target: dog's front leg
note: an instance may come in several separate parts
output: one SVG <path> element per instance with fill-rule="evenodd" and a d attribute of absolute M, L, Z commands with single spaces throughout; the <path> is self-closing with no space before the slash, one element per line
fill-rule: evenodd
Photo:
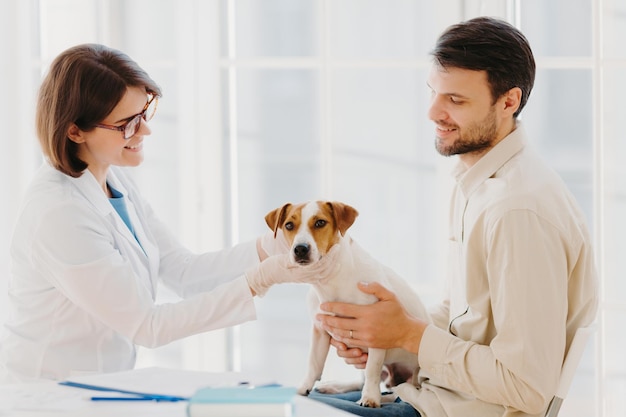
<path fill-rule="evenodd" d="M 381 373 L 383 366 L 386 353 L 386 349 L 374 349 L 370 348 L 368 352 L 368 357 L 365 370 L 365 379 L 361 397 L 361 399 L 357 403 L 362 406 L 376 408 L 380 407 L 381 401 L 381 393 L 380 389 Z"/>
<path fill-rule="evenodd" d="M 330 335 L 325 331 L 313 326 L 311 348 L 309 354 L 308 371 L 306 377 L 298 390 L 299 395 L 308 395 L 311 391 L 316 381 L 320 380 L 323 372 L 330 345 Z"/>

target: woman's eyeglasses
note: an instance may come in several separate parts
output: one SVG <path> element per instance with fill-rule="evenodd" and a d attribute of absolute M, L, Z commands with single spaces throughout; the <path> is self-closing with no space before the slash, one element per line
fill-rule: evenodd
<path fill-rule="evenodd" d="M 123 132 L 123 136 L 125 140 L 132 138 L 137 132 L 140 126 L 142 117 L 147 122 L 151 120 L 156 111 L 158 103 L 158 98 L 156 95 L 150 94 L 146 104 L 141 112 L 129 118 L 127 122 L 119 126 L 100 124 L 94 125 L 96 127 Z"/>

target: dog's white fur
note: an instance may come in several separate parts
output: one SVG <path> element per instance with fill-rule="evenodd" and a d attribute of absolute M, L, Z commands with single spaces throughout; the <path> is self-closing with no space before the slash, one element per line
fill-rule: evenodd
<path fill-rule="evenodd" d="M 321 302 L 337 301 L 358 304 L 370 304 L 377 301 L 375 296 L 361 292 L 357 287 L 358 282 L 378 282 L 394 293 L 407 311 L 414 316 L 430 321 L 429 317 L 423 304 L 408 284 L 390 269 L 382 265 L 373 258 L 345 233 L 352 224 L 359 213 L 353 208 L 340 202 L 323 202 L 317 201 L 297 205 L 287 204 L 267 214 L 265 219 L 269 227 L 276 233 L 281 228 L 291 249 L 290 254 L 292 262 L 303 265 L 309 264 L 317 261 L 328 252 L 333 245 L 340 244 L 340 252 L 338 258 L 339 267 L 337 273 L 312 286 L 308 301 L 312 314 L 318 313 Z M 418 365 L 417 356 L 401 349 L 369 349 L 361 397 L 358 404 L 369 407 L 380 407 L 381 399 L 380 383 L 383 366 L 387 364 L 395 364 L 412 371 L 414 384 L 417 375 Z M 312 342 L 309 358 L 308 372 L 298 391 L 302 395 L 307 395 L 321 378 L 330 345 L 330 335 L 315 324 L 313 328 Z M 325 392 L 336 392 L 355 388 L 355 384 L 349 384 L 342 387 L 336 385 L 318 385 L 318 390 Z"/>

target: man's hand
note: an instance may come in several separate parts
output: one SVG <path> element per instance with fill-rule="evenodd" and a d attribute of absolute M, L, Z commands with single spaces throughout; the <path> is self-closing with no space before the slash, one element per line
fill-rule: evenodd
<path fill-rule="evenodd" d="M 354 365 L 358 369 L 365 369 L 366 364 L 368 356 L 367 352 L 363 352 L 360 348 L 348 348 L 346 344 L 331 338 L 330 342 L 332 346 L 336 348 L 338 356 L 344 359 L 347 364 Z"/>
<path fill-rule="evenodd" d="M 394 293 L 388 290 L 379 283 L 359 283 L 359 288 L 362 292 L 376 296 L 379 301 L 369 305 L 359 305 L 335 302 L 324 303 L 320 305 L 320 309 L 331 314 L 318 314 L 316 317 L 324 329 L 330 333 L 333 338 L 347 346 L 355 346 L 386 349 L 395 348 L 402 348 L 417 355 L 423 333 L 428 323 L 409 315 L 400 303 Z"/>

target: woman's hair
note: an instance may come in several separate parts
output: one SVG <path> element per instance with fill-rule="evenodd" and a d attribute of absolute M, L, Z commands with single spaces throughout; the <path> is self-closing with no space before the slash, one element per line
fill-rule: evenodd
<path fill-rule="evenodd" d="M 492 97 L 494 103 L 500 97 L 512 88 L 519 87 L 522 92 L 520 104 L 514 115 L 515 119 L 525 106 L 533 87 L 535 75 L 535 63 L 532 51 L 526 38 L 519 30 L 506 22 L 494 18 L 484 17 L 478 17 L 449 27 L 439 38 L 434 49 L 431 53 L 436 63 L 443 68 L 457 68 L 480 71 L 486 71 Z"/>
<path fill-rule="evenodd" d="M 68 129 L 74 124 L 84 131 L 91 130 L 109 115 L 123 97 L 129 87 L 145 88 L 146 92 L 161 96 L 160 88 L 141 67 L 125 54 L 117 50 L 98 44 L 83 44 L 68 49 L 56 57 L 43 81 L 39 91 L 36 114 L 36 128 L 42 151 L 52 166 L 64 173 L 73 177 L 80 177 L 88 165 L 78 157 L 79 145 L 68 138 Z"/>

